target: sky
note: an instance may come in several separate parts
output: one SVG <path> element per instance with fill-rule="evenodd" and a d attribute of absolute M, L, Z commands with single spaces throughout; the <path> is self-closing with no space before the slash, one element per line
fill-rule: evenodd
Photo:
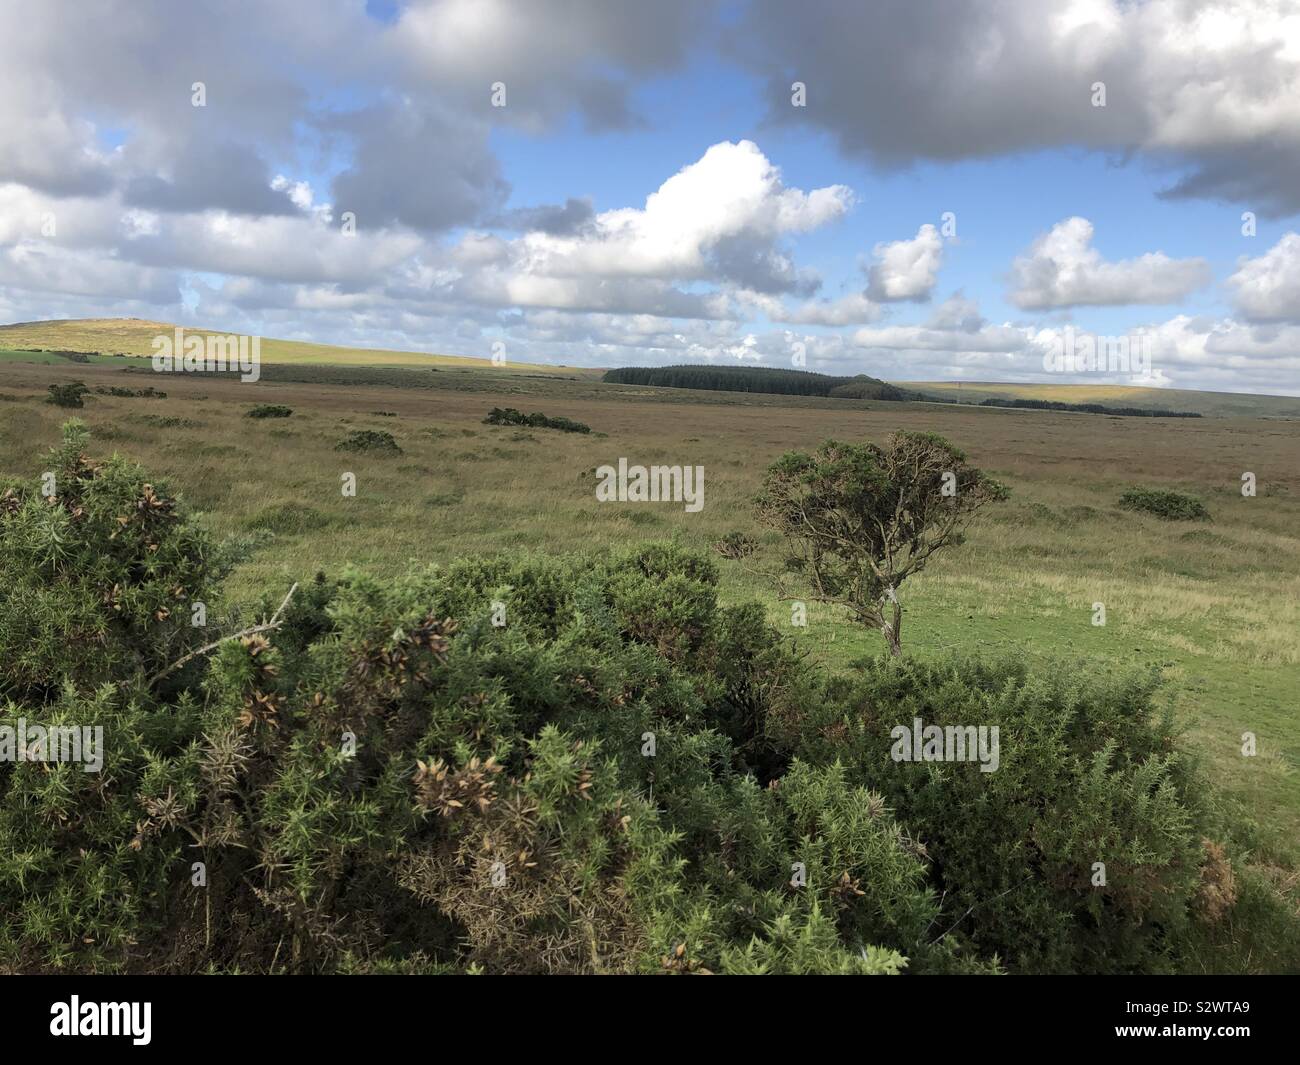
<path fill-rule="evenodd" d="M 11 0 L 0 6 L 0 322 L 86 317 L 139 317 L 279 338 L 592 366 L 710 363 L 791 367 L 884 379 L 1102 383 L 1300 395 L 1300 3 L 1289 0 L 805 0 L 332 0 Z M 1100 364 L 1062 361 L 1083 339 L 1104 353 Z"/>

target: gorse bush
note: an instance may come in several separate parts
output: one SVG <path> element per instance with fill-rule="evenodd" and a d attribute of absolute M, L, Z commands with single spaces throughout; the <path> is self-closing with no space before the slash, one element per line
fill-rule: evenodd
<path fill-rule="evenodd" d="M 392 434 L 384 431 L 370 430 L 354 430 L 346 438 L 335 445 L 336 450 L 359 452 L 372 451 L 395 453 L 399 453 L 401 449 Z"/>
<path fill-rule="evenodd" d="M 1210 514 L 1202 502 L 1194 497 L 1168 490 L 1135 488 L 1124 492 L 1119 501 L 1119 506 L 1124 509 L 1149 513 L 1165 520 L 1210 520 Z"/>
<path fill-rule="evenodd" d="M 75 382 L 66 384 L 57 384 L 48 386 L 49 395 L 45 402 L 61 407 L 78 409 L 84 407 L 83 397 L 91 390 L 83 382 Z"/>
<path fill-rule="evenodd" d="M 117 386 L 108 386 L 95 388 L 96 394 L 124 398 L 166 398 L 168 393 L 149 387 L 136 390 Z"/>
<path fill-rule="evenodd" d="M 585 434 L 592 432 L 589 426 L 563 417 L 550 417 L 538 412 L 526 415 L 513 408 L 493 408 L 484 420 L 484 424 L 524 426 L 536 428 L 546 428 Z"/>
<path fill-rule="evenodd" d="M 286 405 L 276 404 L 261 404 L 250 408 L 246 413 L 246 417 L 259 419 L 272 418 L 283 418 L 290 417 L 294 410 Z"/>
<path fill-rule="evenodd" d="M 282 606 L 283 589 L 267 596 L 262 630 L 224 639 L 189 625 L 187 603 L 214 595 L 223 563 L 174 498 L 124 460 L 90 463 L 75 425 L 52 461 L 59 493 L 51 504 L 32 485 L 9 488 L 0 500 L 0 663 L 6 683 L 0 719 L 104 725 L 104 772 L 69 764 L 0 761 L 0 971 L 848 973 L 1156 970 L 1206 964 L 1249 916 L 1264 960 L 1288 919 L 1258 879 L 1229 890 L 1232 854 L 1204 846 L 1218 837 L 1196 773 L 1182 758 L 1148 680 L 1093 682 L 1059 669 L 1046 681 L 1015 665 L 881 659 L 826 677 L 766 623 L 761 606 L 719 603 L 715 562 L 674 544 L 649 544 L 609 558 L 472 558 L 395 579 L 316 575 Z M 1000 769 L 893 762 L 889 729 L 912 719 L 1002 726 Z M 1091 885 L 1094 862 L 1107 862 L 1106 888 Z"/>
<path fill-rule="evenodd" d="M 1157 708 L 1154 676 L 1085 681 L 1070 672 L 1031 677 L 1022 666 L 1003 663 L 926 663 L 912 660 L 889 672 L 868 670 L 834 684 L 834 698 L 786 727 L 795 753 L 813 761 L 840 760 L 898 811 L 925 844 L 934 883 L 951 904 L 950 932 L 983 956 L 995 953 L 1015 972 L 1098 973 L 1160 969 L 1172 964 L 1173 937 L 1190 929 L 1201 861 L 1201 839 L 1193 828 L 1203 814 L 1193 773 L 1178 751 L 1170 718 Z M 977 725 L 999 729 L 999 762 L 994 772 L 982 772 L 979 763 L 894 761 L 891 729 L 917 720 L 939 727 Z"/>
<path fill-rule="evenodd" d="M 119 684 L 162 667 L 202 635 L 191 624 L 192 604 L 212 601 L 221 568 L 220 555 L 196 526 L 182 519 L 178 502 L 167 494 L 165 486 L 149 483 L 140 469 L 120 457 L 101 463 L 88 461 L 83 452 L 88 433 L 78 421 L 65 426 L 63 443 L 48 459 L 48 481 L 6 488 L 0 501 L 0 693 L 22 701 L 46 702 L 68 685 L 88 692 L 104 684 Z"/>

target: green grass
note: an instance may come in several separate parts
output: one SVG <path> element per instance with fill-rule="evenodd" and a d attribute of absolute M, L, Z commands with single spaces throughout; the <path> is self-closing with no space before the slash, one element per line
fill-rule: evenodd
<path fill-rule="evenodd" d="M 79 364 L 53 351 L 0 348 L 0 363 L 12 362 L 17 363 L 29 363 L 41 365 L 58 365 L 73 366 Z M 107 361 L 107 357 L 88 353 L 87 358 L 93 363 Z"/>

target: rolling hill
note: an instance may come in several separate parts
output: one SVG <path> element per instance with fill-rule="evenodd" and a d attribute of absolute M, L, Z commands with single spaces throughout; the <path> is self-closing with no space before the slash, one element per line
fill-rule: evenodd
<path fill-rule="evenodd" d="M 1209 417 L 1256 417 L 1300 419 L 1300 397 L 1194 391 L 1099 384 L 1024 384 L 1000 382 L 882 382 L 863 376 L 849 380 L 849 391 L 857 384 L 886 389 L 895 386 L 900 395 L 864 394 L 855 398 L 916 398 L 919 393 L 947 401 L 977 404 L 992 398 L 1045 400 L 1196 412 Z M 84 353 L 90 361 L 151 356 L 154 337 L 174 332 L 176 324 L 136 318 L 103 318 L 24 322 L 0 326 L 0 361 L 59 363 L 67 360 L 59 352 Z M 272 366 L 308 366 L 427 368 L 472 371 L 492 367 L 491 359 L 460 355 L 355 347 L 262 337 L 262 363 Z M 618 380 L 619 371 L 563 365 L 508 362 L 504 365 L 512 371 L 545 377 L 579 379 L 592 385 L 604 380 Z M 207 335 L 224 331 L 184 326 L 190 335 Z M 851 395 L 842 388 L 838 394 Z"/>
<path fill-rule="evenodd" d="M 175 324 L 135 318 L 109 318 L 38 321 L 0 326 L 0 351 L 68 351 L 109 356 L 151 356 L 153 339 L 160 334 L 172 335 Z M 372 366 L 436 367 L 475 369 L 492 366 L 489 358 L 350 347 L 262 337 L 261 358 L 265 364 L 310 364 Z M 504 366 L 514 370 L 546 374 L 581 375 L 595 372 L 572 367 L 508 362 Z M 205 335 L 225 332 L 207 328 L 183 326 L 188 335 Z"/>

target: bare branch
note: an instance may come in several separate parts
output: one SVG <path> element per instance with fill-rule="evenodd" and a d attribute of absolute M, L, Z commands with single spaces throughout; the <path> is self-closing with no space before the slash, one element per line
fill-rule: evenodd
<path fill-rule="evenodd" d="M 217 640 L 193 651 L 178 659 L 150 678 L 147 682 L 147 686 L 151 687 L 159 680 L 173 672 L 192 660 L 213 650 L 227 642 L 279 628 L 282 623 L 282 615 L 299 585 L 295 581 L 269 622 L 247 628 Z"/>

